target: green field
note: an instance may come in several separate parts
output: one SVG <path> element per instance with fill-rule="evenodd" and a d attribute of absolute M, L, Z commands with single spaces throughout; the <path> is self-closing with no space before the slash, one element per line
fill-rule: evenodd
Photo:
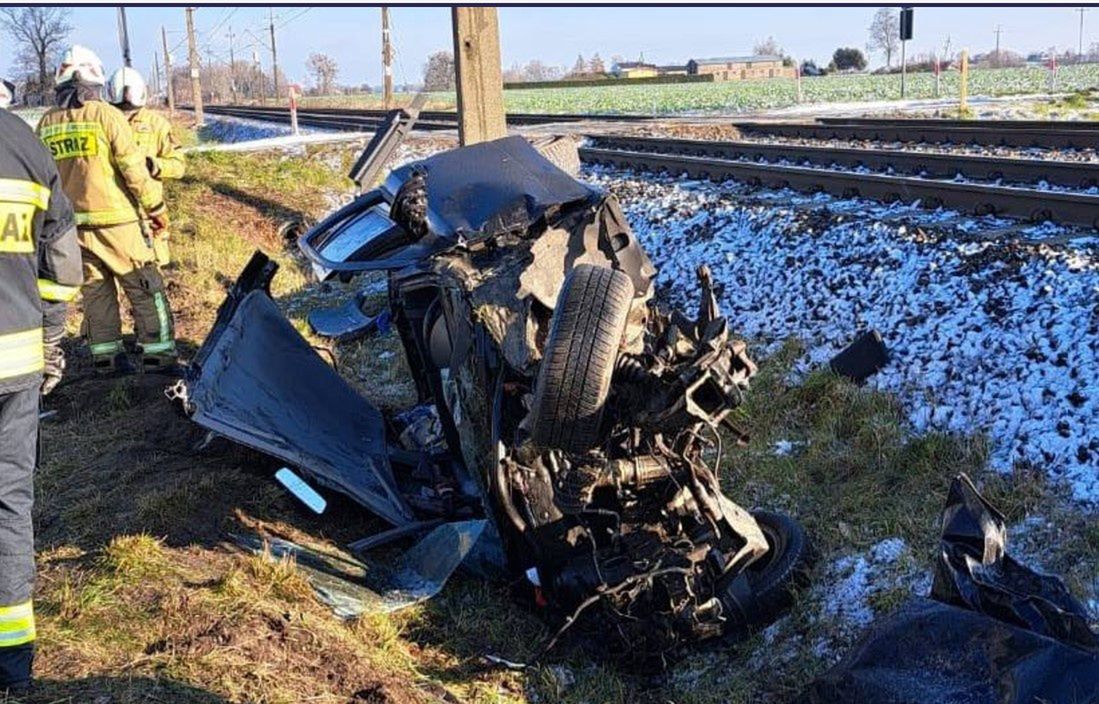
<path fill-rule="evenodd" d="M 583 87 L 505 91 L 505 107 L 510 112 L 558 113 L 632 113 L 665 115 L 685 113 L 733 113 L 790 106 L 797 103 L 796 82 L 790 79 L 774 79 L 765 81 L 643 85 Z M 900 99 L 900 75 L 846 74 L 803 79 L 804 102 L 812 103 L 859 102 Z M 974 70 L 970 73 L 969 96 L 993 96 L 1047 92 L 1047 70 L 1039 67 Z M 1099 64 L 1060 67 L 1056 90 L 1062 93 L 1099 87 Z M 917 73 L 908 76 L 907 98 L 935 98 L 935 79 L 931 73 Z M 306 104 L 380 107 L 380 96 L 341 96 L 306 100 Z M 959 73 L 951 70 L 941 77 L 941 96 L 945 98 L 958 96 Z M 454 108 L 454 93 L 431 93 L 430 106 L 436 109 Z"/>

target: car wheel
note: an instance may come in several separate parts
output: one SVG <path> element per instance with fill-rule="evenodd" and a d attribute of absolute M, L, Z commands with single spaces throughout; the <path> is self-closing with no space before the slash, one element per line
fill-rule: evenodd
<path fill-rule="evenodd" d="M 630 278 L 622 272 L 592 265 L 579 265 L 570 272 L 563 285 L 552 318 L 544 355 L 536 382 L 530 427 L 532 440 L 536 446 L 574 453 L 585 453 L 597 444 L 606 400 L 608 395 L 634 291 Z"/>
<path fill-rule="evenodd" d="M 793 605 L 795 590 L 807 583 L 808 573 L 813 561 L 813 553 L 803 526 L 787 515 L 765 511 L 757 511 L 752 514 L 762 530 L 770 548 L 765 556 L 747 568 L 747 576 L 754 602 L 748 621 L 752 625 L 768 624 Z"/>

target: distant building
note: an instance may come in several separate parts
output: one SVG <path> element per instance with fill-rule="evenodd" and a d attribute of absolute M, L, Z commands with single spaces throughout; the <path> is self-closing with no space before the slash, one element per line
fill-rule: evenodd
<path fill-rule="evenodd" d="M 611 74 L 618 78 L 632 79 L 654 77 L 659 75 L 658 67 L 652 64 L 641 62 L 620 62 L 613 65 L 611 69 Z"/>
<path fill-rule="evenodd" d="M 731 81 L 786 77 L 792 78 L 796 76 L 795 66 L 784 66 L 782 56 L 766 55 L 721 57 L 702 59 L 693 59 L 687 62 L 687 71 L 689 75 L 713 75 L 715 81 Z"/>
<path fill-rule="evenodd" d="M 659 75 L 688 75 L 688 65 L 668 65 L 666 66 L 659 66 L 657 69 Z"/>

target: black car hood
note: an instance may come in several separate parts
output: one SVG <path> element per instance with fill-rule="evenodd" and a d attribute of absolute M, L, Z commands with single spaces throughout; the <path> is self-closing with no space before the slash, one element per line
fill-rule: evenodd
<path fill-rule="evenodd" d="M 513 136 L 448 151 L 392 170 L 384 186 L 391 200 L 405 182 L 417 171 L 425 174 L 429 225 L 437 236 L 461 241 L 491 236 L 510 231 L 522 231 L 547 214 L 551 209 L 598 196 L 598 192 L 581 183 L 549 161 L 521 136 Z"/>

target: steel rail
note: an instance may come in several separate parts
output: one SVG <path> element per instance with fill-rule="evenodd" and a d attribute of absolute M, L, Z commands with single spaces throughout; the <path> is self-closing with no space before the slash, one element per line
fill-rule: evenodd
<path fill-rule="evenodd" d="M 344 131 L 372 131 L 381 126 L 384 120 L 380 117 L 360 116 L 339 116 L 320 114 L 307 110 L 298 110 L 298 121 L 300 125 Z M 286 124 L 291 124 L 290 112 L 286 109 L 262 111 L 251 108 L 229 108 L 222 106 L 206 106 L 205 111 L 210 114 Z M 418 120 L 414 129 L 425 130 L 451 130 L 456 128 L 456 123 L 425 120 Z"/>
<path fill-rule="evenodd" d="M 1076 130 L 1099 132 L 1099 121 L 1082 120 L 973 120 L 938 118 L 872 118 L 850 117 L 820 117 L 815 120 L 820 124 L 835 125 L 854 125 L 927 127 L 931 126 L 954 127 L 974 127 L 989 128 L 998 130 L 1009 129 Z"/>
<path fill-rule="evenodd" d="M 651 120 L 651 116 L 634 115 L 507 113 L 506 117 L 509 124 L 518 125 L 534 125 L 590 121 L 614 122 L 618 121 L 635 122 Z M 365 119 L 381 121 L 387 113 L 382 110 L 345 108 L 319 108 L 303 107 L 299 109 L 299 116 L 305 113 L 319 116 L 323 115 L 358 120 Z M 288 115 L 288 108 L 280 107 L 221 105 L 206 106 L 207 111 L 229 115 L 229 111 L 247 111 L 259 115 Z M 428 122 L 449 123 L 453 129 L 457 122 L 457 113 L 449 111 L 421 111 L 420 119 Z"/>
<path fill-rule="evenodd" d="M 834 164 L 848 169 L 861 167 L 881 171 L 889 169 L 901 174 L 937 178 L 953 178 L 958 175 L 968 178 L 1035 184 L 1043 180 L 1051 184 L 1073 188 L 1090 188 L 1099 184 L 1099 163 L 994 157 L 899 150 L 866 149 L 760 143 L 595 135 L 589 137 L 593 146 L 601 148 L 753 161 L 764 160 L 775 162 L 785 159 L 793 163 L 827 167 Z"/>
<path fill-rule="evenodd" d="M 1027 128 L 1011 129 L 998 129 L 994 126 L 906 125 L 885 124 L 881 125 L 803 123 L 779 123 L 739 122 L 733 124 L 742 134 L 796 138 L 850 140 L 871 140 L 908 143 L 924 143 L 1054 149 L 1070 148 L 1077 149 L 1099 149 L 1099 131 L 1072 129 Z"/>
<path fill-rule="evenodd" d="M 703 157 L 649 153 L 585 147 L 580 149 L 580 159 L 586 163 L 657 172 L 684 173 L 691 177 L 717 180 L 733 178 L 755 186 L 792 189 L 805 192 L 824 192 L 843 198 L 865 198 L 886 202 L 917 202 L 928 208 L 943 207 L 975 215 L 992 215 L 1036 222 L 1048 221 L 1099 229 L 1099 196 L 924 179 L 902 176 L 857 173 L 804 167 L 753 163 Z"/>

